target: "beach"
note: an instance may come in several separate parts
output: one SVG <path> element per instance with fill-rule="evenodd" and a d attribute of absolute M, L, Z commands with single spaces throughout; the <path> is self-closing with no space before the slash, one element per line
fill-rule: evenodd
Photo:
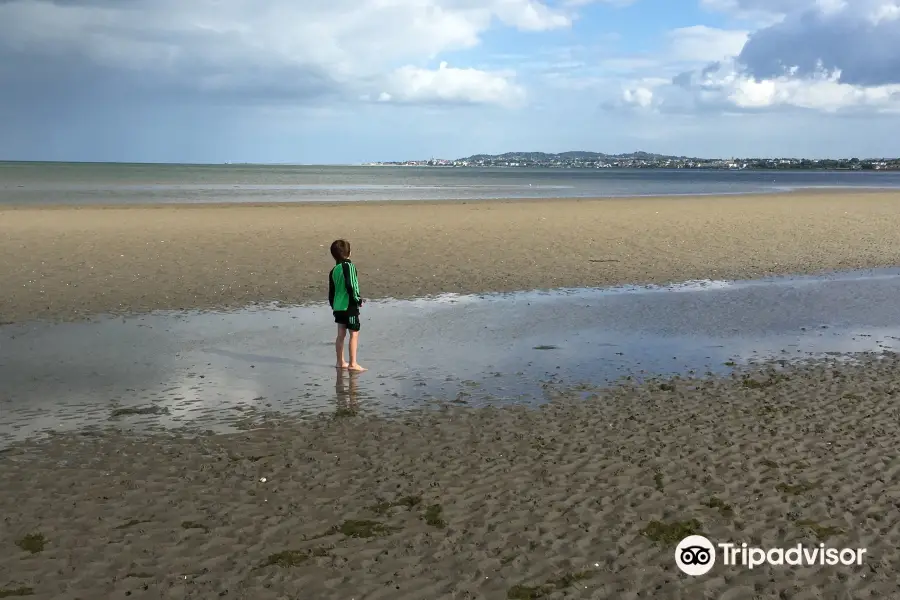
<path fill-rule="evenodd" d="M 477 293 L 549 288 L 673 282 L 697 279 L 746 279 L 781 273 L 809 273 L 900 264 L 900 192 L 831 192 L 772 195 L 629 199 L 447 202 L 305 205 L 164 205 L 133 207 L 0 208 L 0 281 L 4 281 L 0 321 L 17 322 L 33 319 L 75 319 L 102 313 L 129 313 L 165 309 L 199 309 L 239 307 L 255 302 L 288 304 L 326 301 L 330 242 L 339 237 L 350 239 L 366 298 L 410 298 L 445 293 Z"/>
<path fill-rule="evenodd" d="M 900 596 L 896 567 L 900 554 L 900 464 L 894 451 L 900 430 L 900 354 L 884 352 L 801 361 L 771 360 L 733 366 L 730 374 L 625 380 L 608 387 L 553 381 L 545 405 L 469 407 L 448 398 L 396 417 L 370 416 L 361 389 L 379 377 L 377 368 L 318 392 L 333 404 L 330 413 L 299 417 L 264 411 L 249 414 L 236 434 L 192 429 L 136 432 L 112 423 L 15 443 L 0 450 L 0 597 L 89 598 L 533 599 L 542 598 L 803 599 L 886 598 Z M 363 295 L 372 299 L 541 289 L 735 279 L 900 265 L 900 193 L 810 191 L 782 195 L 413 203 L 0 208 L 0 275 L 3 291 L 0 336 L 33 320 L 74 321 L 108 313 L 127 315 L 170 309 L 237 309 L 250 304 L 323 302 L 327 293 L 328 245 L 339 236 L 351 240 Z M 760 548 L 866 549 L 859 564 L 754 566 L 717 564 L 706 576 L 688 577 L 675 564 L 676 545 L 687 535 Z M 267 366 L 256 355 L 248 369 L 296 369 L 289 361 Z M 771 294 L 787 300 L 804 297 L 790 290 Z M 168 324 L 152 335 L 172 338 Z M 180 349 L 167 358 L 187 361 Z"/>
<path fill-rule="evenodd" d="M 0 590 L 29 592 L 38 598 L 451 598 L 889 598 L 899 594 L 896 572 L 900 534 L 896 441 L 900 431 L 900 358 L 895 354 L 851 364 L 833 361 L 786 368 L 766 368 L 721 379 L 662 382 L 620 388 L 563 392 L 541 409 L 447 409 L 394 420 L 355 418 L 352 396 L 332 414 L 305 422 L 271 417 L 251 431 L 224 436 L 160 434 L 147 438 L 113 432 L 53 437 L 47 442 L 18 445 L 0 454 Z M 866 548 L 862 565 L 758 566 L 754 569 L 719 564 L 705 577 L 681 575 L 674 563 L 675 544 L 688 534 L 704 534 L 711 540 L 762 547 Z"/>

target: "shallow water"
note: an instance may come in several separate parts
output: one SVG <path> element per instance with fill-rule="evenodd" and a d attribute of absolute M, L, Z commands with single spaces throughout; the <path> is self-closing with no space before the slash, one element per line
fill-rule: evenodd
<path fill-rule="evenodd" d="M 358 375 L 340 374 L 333 368 L 333 326 L 328 306 L 258 308 L 228 313 L 166 313 L 65 324 L 25 324 L 0 327 L 0 444 L 40 433 L 92 426 L 228 428 L 264 411 L 294 413 L 332 412 L 351 401 L 363 412 L 392 413 L 425 406 L 430 399 L 475 405 L 544 402 L 556 384 L 605 384 L 619 378 L 729 371 L 731 365 L 766 358 L 804 358 L 824 354 L 900 349 L 900 268 L 812 277 L 779 278 L 746 282 L 697 282 L 665 287 L 630 287 L 372 302 L 364 307 L 361 360 L 371 371 Z M 155 413 L 113 416 L 116 410 L 135 408 Z"/>
<path fill-rule="evenodd" d="M 770 193 L 805 188 L 900 189 L 900 172 L 872 172 L 783 170 L 773 171 L 741 170 L 462 168 L 426 168 L 335 166 L 321 167 L 281 165 L 187 165 L 56 163 L 0 163 L 0 204 L 61 204 L 212 203 L 422 200 L 469 200 L 503 198 L 614 197 Z"/>

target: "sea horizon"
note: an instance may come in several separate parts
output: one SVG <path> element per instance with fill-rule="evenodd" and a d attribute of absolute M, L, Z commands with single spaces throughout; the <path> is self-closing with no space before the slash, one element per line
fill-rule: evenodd
<path fill-rule="evenodd" d="M 294 162 L 276 162 L 232 161 L 210 162 L 152 161 L 107 161 L 85 160 L 40 160 L 0 158 L 0 165 L 98 165 L 121 166 L 135 165 L 146 166 L 254 166 L 263 167 L 284 166 L 307 167 L 367 167 L 371 166 L 386 167 L 455 168 L 471 169 L 476 168 L 521 169 L 530 167 L 512 166 L 472 166 L 437 164 L 403 164 L 416 162 L 423 163 L 429 160 L 450 161 L 458 161 L 465 160 L 470 157 L 444 158 L 433 158 L 429 159 L 419 158 L 349 162 L 322 163 Z M 702 161 L 753 160 L 799 160 L 822 161 L 850 161 L 851 157 L 818 157 L 814 158 L 798 156 L 741 156 L 736 155 L 725 157 L 686 157 Z M 858 159 L 864 161 L 884 160 L 889 161 L 900 160 L 900 156 L 867 156 Z M 627 156 L 644 152 L 642 151 L 617 153 L 596 153 L 610 156 Z M 796 169 L 797 170 L 812 171 L 844 171 L 847 169 L 821 168 Z M 531 154 L 530 152 L 485 154 L 484 156 L 498 157 L 510 154 Z M 695 170 L 728 170 L 699 166 L 691 168 Z M 687 158 L 682 156 L 652 153 L 647 153 L 662 157 Z M 754 168 L 760 171 L 780 171 L 785 169 Z M 652 167 L 656 170 L 664 170 L 668 167 Z M 592 167 L 579 167 L 587 170 Z M 566 153 L 547 153 L 551 155 Z M 545 169 L 555 167 L 539 167 Z M 671 168 L 670 170 L 683 170 Z"/>
<path fill-rule="evenodd" d="M 717 169 L 687 168 L 570 168 L 471 166 L 467 167 L 384 165 L 330 165 L 250 164 L 120 163 L 0 161 L 0 205 L 91 205 L 260 203 L 536 199 L 567 198 L 619 198 L 656 196 L 727 195 L 784 193 L 804 189 L 900 189 L 900 171 Z"/>

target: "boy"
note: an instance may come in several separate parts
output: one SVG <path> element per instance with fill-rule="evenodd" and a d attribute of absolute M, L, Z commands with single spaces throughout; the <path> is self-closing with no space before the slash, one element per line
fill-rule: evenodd
<path fill-rule="evenodd" d="M 360 372 L 367 370 L 357 363 L 357 351 L 360 326 L 359 317 L 360 308 L 363 302 L 360 296 L 356 267 L 350 260 L 351 251 L 349 242 L 341 239 L 333 242 L 330 248 L 330 252 L 336 263 L 329 276 L 329 300 L 338 328 L 335 344 L 337 361 L 336 368 Z M 344 361 L 344 342 L 348 330 L 350 334 L 349 353 L 349 363 Z"/>

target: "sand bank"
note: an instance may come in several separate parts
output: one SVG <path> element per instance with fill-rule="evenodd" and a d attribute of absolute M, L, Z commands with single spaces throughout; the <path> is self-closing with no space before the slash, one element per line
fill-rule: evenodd
<path fill-rule="evenodd" d="M 353 405 L 336 406 L 334 415 L 303 422 L 273 420 L 258 430 L 229 435 L 133 437 L 112 432 L 57 437 L 47 442 L 14 446 L 0 454 L 0 590 L 31 590 L 36 598 L 345 598 L 662 598 L 793 598 L 896 597 L 900 538 L 898 463 L 895 449 L 900 430 L 900 356 L 892 354 L 857 365 L 834 362 L 755 372 L 751 376 L 571 392 L 541 409 L 454 409 L 392 421 L 355 417 Z M 687 532 L 701 532 L 716 542 L 745 542 L 766 548 L 798 545 L 867 548 L 862 566 L 762 567 L 750 570 L 718 564 L 710 574 L 692 580 L 674 567 L 674 545 Z"/>
<path fill-rule="evenodd" d="M 97 313 L 242 306 L 254 302 L 302 303 L 325 300 L 325 276 L 330 266 L 327 247 L 338 236 L 352 240 L 365 296 L 409 298 L 445 292 L 477 292 L 664 282 L 706 278 L 751 278 L 771 274 L 900 265 L 900 193 L 809 192 L 783 195 L 646 199 L 314 205 L 104 207 L 70 208 L 0 208 L 0 320 L 8 322 L 39 318 L 70 319 Z"/>

